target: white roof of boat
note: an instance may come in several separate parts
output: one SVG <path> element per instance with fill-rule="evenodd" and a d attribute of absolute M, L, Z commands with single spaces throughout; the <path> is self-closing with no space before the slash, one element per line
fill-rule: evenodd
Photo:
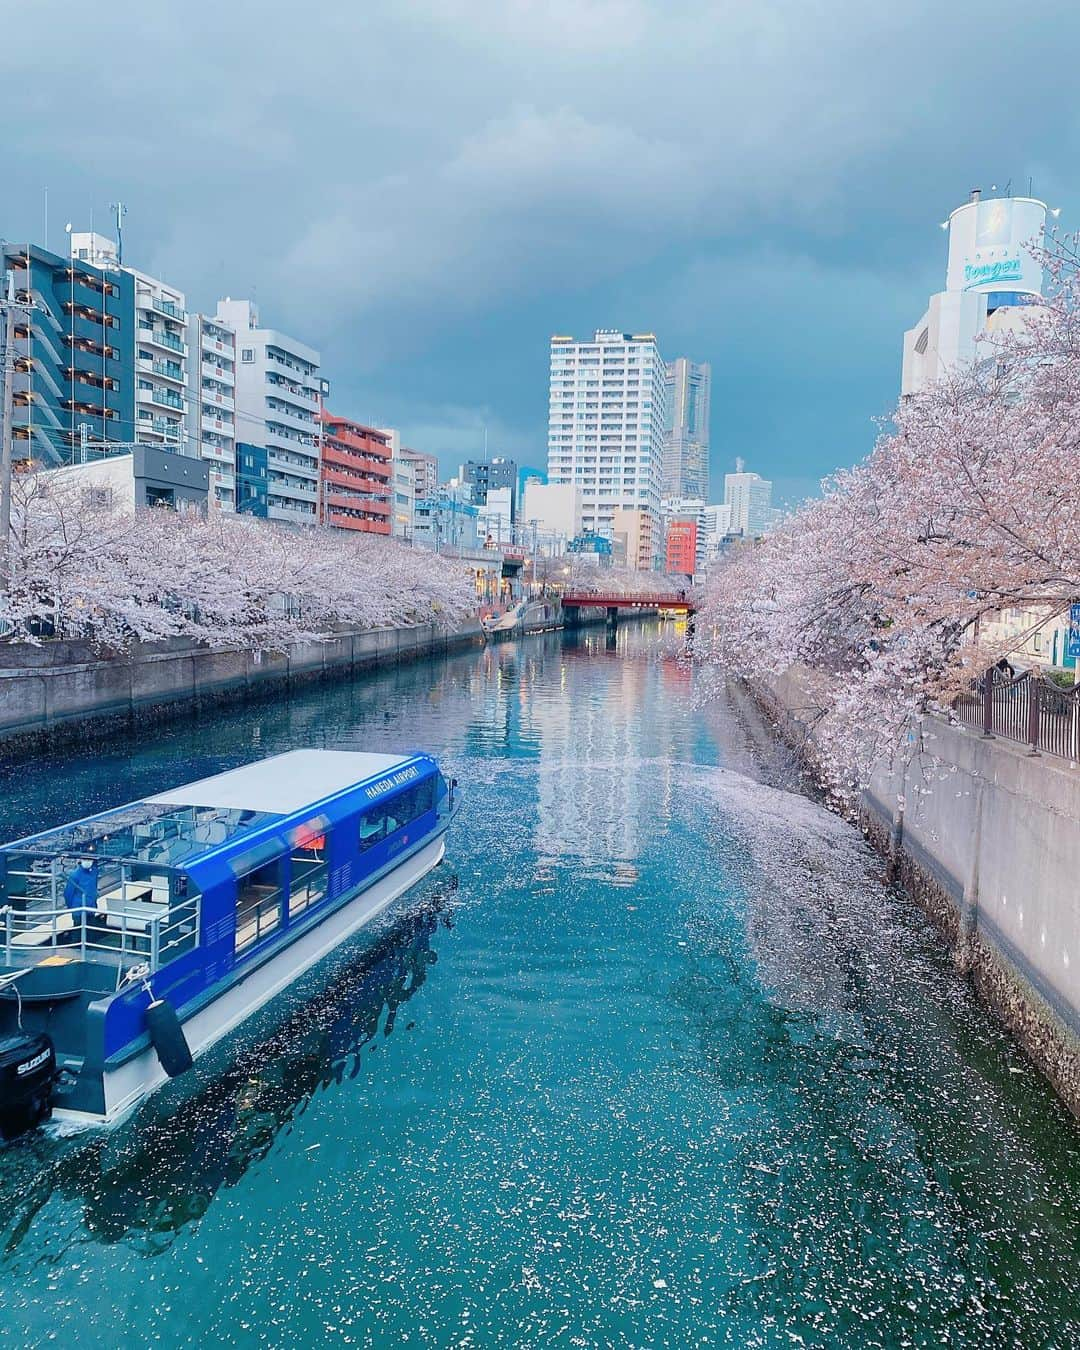
<path fill-rule="evenodd" d="M 389 754 L 311 749 L 297 749 L 191 783 L 146 799 L 154 803 L 240 809 L 286 815 L 364 781 L 376 778 L 412 759 L 412 755 Z"/>

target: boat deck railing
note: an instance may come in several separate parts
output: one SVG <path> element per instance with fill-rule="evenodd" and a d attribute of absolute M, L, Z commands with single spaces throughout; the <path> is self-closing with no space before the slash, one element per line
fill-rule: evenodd
<path fill-rule="evenodd" d="M 22 908 L 10 903 L 0 908 L 0 959 L 5 967 L 33 967 L 59 955 L 123 967 L 131 963 L 146 963 L 152 973 L 198 943 L 201 898 L 197 895 L 174 901 L 170 906 L 144 903 L 113 903 L 87 912 L 33 902 Z"/>

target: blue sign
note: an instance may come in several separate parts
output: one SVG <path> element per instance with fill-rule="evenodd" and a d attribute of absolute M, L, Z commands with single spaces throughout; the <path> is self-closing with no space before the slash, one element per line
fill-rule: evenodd
<path fill-rule="evenodd" d="M 1070 607 L 1068 632 L 1066 642 L 1066 656 L 1080 660 L 1080 603 L 1073 603 Z"/>
<path fill-rule="evenodd" d="M 1005 259 L 973 264 L 969 263 L 964 266 L 965 289 L 978 285 L 1008 281 L 1022 280 L 1021 261 L 1019 257 Z"/>

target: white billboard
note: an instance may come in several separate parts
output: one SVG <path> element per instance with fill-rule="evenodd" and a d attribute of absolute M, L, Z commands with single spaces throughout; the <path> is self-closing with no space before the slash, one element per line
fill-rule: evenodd
<path fill-rule="evenodd" d="M 947 287 L 948 291 L 993 292 L 1007 291 L 1041 294 L 1043 286 L 1042 266 L 1031 254 L 1030 245 L 1041 241 L 1045 225 L 1046 207 L 1043 202 L 1029 198 L 994 198 L 970 202 L 953 212 L 949 220 L 949 253 Z"/>

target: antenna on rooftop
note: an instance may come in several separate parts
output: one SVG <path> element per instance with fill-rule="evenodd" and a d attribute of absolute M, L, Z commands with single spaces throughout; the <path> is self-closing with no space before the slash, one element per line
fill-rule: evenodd
<path fill-rule="evenodd" d="M 119 201 L 110 204 L 110 209 L 115 213 L 115 219 L 117 242 L 117 265 L 122 265 L 123 246 L 122 225 L 123 218 L 127 213 L 127 206 L 123 203 Z"/>

